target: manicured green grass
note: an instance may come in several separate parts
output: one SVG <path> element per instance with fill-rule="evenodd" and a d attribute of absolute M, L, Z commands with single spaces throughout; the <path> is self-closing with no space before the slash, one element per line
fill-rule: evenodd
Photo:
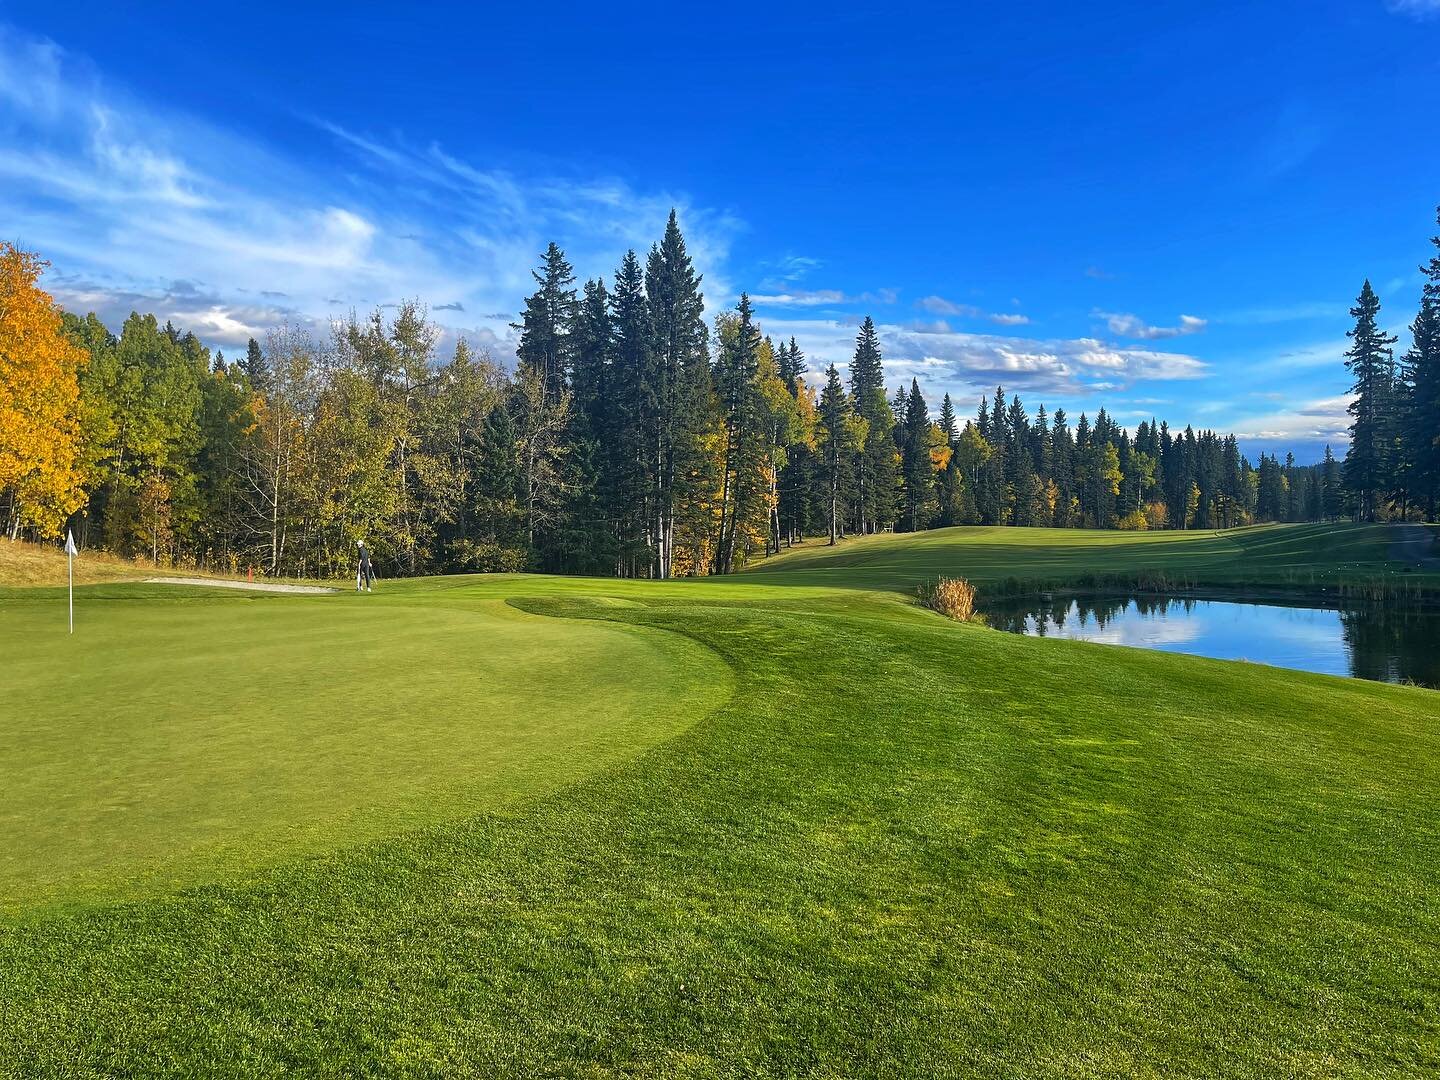
<path fill-rule="evenodd" d="M 877 589 L 913 589 L 916 582 L 942 575 L 966 577 L 982 585 L 1012 578 L 1062 582 L 1086 575 L 1159 575 L 1220 584 L 1258 584 L 1309 587 L 1371 581 L 1440 587 L 1440 573 L 1417 571 L 1390 558 L 1390 535 L 1385 525 L 1330 524 L 1264 526 L 1222 531 L 1116 533 L 1108 531 L 964 527 L 913 534 L 882 534 L 853 539 L 832 548 L 814 540 L 763 563 L 750 572 L 756 580 Z"/>
<path fill-rule="evenodd" d="M 355 846 L 344 814 L 305 860 L 228 847 L 223 876 L 212 861 L 182 866 L 195 883 L 126 900 L 22 907 L 0 934 L 0 1069 L 17 1075 L 218 1074 L 572 1076 L 1310 1076 L 1433 1075 L 1440 1056 L 1440 693 L 1173 655 L 1015 636 L 947 622 L 906 602 L 901 540 L 884 539 L 885 554 L 844 572 L 807 565 L 808 552 L 731 581 L 652 584 L 513 577 L 392 583 L 374 596 L 168 599 L 132 592 L 131 628 L 195 619 L 213 626 L 233 664 L 303 648 L 371 619 L 389 639 L 476 619 L 487 649 L 534 627 L 544 640 L 510 655 L 526 671 L 506 691 L 525 704 L 529 682 L 569 680 L 580 707 L 617 667 L 637 682 L 665 675 L 606 650 L 665 639 L 700 706 L 682 722 L 668 701 L 619 708 L 610 723 L 635 725 L 627 745 L 598 768 L 512 779 L 504 803 L 468 798 L 452 775 L 422 810 L 426 824 Z M 248 698 L 251 721 L 232 724 L 211 667 L 185 667 L 172 706 L 146 687 L 164 667 L 136 670 L 98 646 L 89 659 L 110 687 L 239 735 L 262 721 L 277 731 L 302 705 L 319 724 L 333 672 L 294 659 L 289 698 Z M 419 690 L 413 670 L 455 635 L 438 631 L 380 683 L 370 684 L 374 720 L 410 744 L 414 773 L 474 760 L 480 742 L 456 738 L 467 694 Z M 986 534 L 914 557 L 926 574 L 959 558 L 995 577 L 1124 563 L 1124 541 L 1078 536 L 1060 553 Z M 1238 575 L 1263 574 L 1323 541 L 1279 530 L 1270 550 L 1233 535 L 1189 540 Z M 67 759 L 82 762 L 110 710 L 78 717 L 76 687 L 42 678 L 27 691 L 49 717 L 71 716 Z M 529 658 L 583 629 L 614 636 L 565 664 Z M 23 607 L 12 593 L 0 597 L 3 642 L 42 634 Z M 24 830 L 67 808 L 32 785 L 20 813 Z M 6 668 L 0 739 L 21 739 Z M 381 799 L 402 770 L 366 769 L 361 786 Z M 449 744 L 433 756 L 407 726 L 432 726 Z M 167 638 L 174 659 L 205 636 L 193 627 Z M 550 740 L 527 741 L 525 715 L 512 718 L 520 758 Z M 726 669 L 714 679 L 689 673 L 699 653 Z M 303 772 L 308 740 L 278 744 Z M 604 723 L 576 734 L 584 758 Z M 636 757 L 651 724 L 666 730 Z M 311 787 L 336 782 L 316 767 Z M 95 798 L 72 784 L 70 803 Z"/>
<path fill-rule="evenodd" d="M 78 634 L 67 636 L 62 598 L 50 593 L 8 600 L 0 626 L 8 720 L 0 731 L 9 776 L 0 789 L 0 834 L 8 838 L 0 865 L 0 910 L 86 894 L 149 891 L 253 868 L 542 795 L 676 734 L 725 699 L 731 675 L 712 653 L 680 637 L 613 624 L 540 619 L 491 598 L 437 605 L 365 597 L 249 596 L 152 586 L 120 586 L 82 592 Z"/>

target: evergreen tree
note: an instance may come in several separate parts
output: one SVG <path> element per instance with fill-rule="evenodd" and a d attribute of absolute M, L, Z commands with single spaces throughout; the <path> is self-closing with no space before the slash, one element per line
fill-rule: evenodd
<path fill-rule="evenodd" d="M 1405 460 L 1410 472 L 1410 484 L 1428 519 L 1434 522 L 1440 509 L 1440 234 L 1432 239 L 1438 253 L 1421 269 L 1426 278 L 1417 315 L 1411 326 L 1412 344 L 1405 357 L 1404 370 L 1405 391 L 1403 448 Z"/>
<path fill-rule="evenodd" d="M 656 421 L 654 462 L 655 574 L 662 579 L 673 575 L 675 519 L 679 500 L 678 443 L 693 436 L 679 427 L 687 411 L 684 402 L 688 372 L 697 367 L 708 367 L 707 343 L 700 275 L 696 274 L 678 225 L 677 214 L 672 208 L 661 244 L 651 250 L 646 269 L 645 287 L 652 323 Z"/>
<path fill-rule="evenodd" d="M 934 471 L 932 465 L 932 428 L 926 403 L 916 380 L 912 379 L 911 389 L 905 399 L 906 410 L 903 423 L 902 478 L 906 527 L 912 532 L 929 526 L 934 510 Z"/>
<path fill-rule="evenodd" d="M 248 339 L 245 359 L 241 363 L 244 374 L 251 388 L 257 393 L 264 394 L 268 392 L 268 373 L 261 348 L 256 339 L 252 337 Z"/>
<path fill-rule="evenodd" d="M 783 343 L 777 354 L 777 360 L 780 376 L 793 396 L 800 396 L 804 375 L 808 369 L 803 352 L 799 348 L 793 335 L 787 344 Z"/>
<path fill-rule="evenodd" d="M 1321 501 L 1324 518 L 1332 520 L 1340 516 L 1343 510 L 1343 487 L 1340 464 L 1334 457 L 1330 446 L 1326 444 L 1323 462 L 1321 467 L 1320 482 L 1322 493 Z"/>
<path fill-rule="evenodd" d="M 538 377 L 544 400 L 548 404 L 554 404 L 565 392 L 570 367 L 572 326 L 577 305 L 573 271 L 560 248 L 552 242 L 542 257 L 542 266 L 531 274 L 539 288 L 526 300 L 520 323 L 511 326 L 521 332 L 516 352 L 519 363 L 534 370 Z"/>
<path fill-rule="evenodd" d="M 1381 499 L 1391 480 L 1393 424 L 1392 404 L 1393 382 L 1393 345 L 1397 339 L 1380 331 L 1377 319 L 1381 304 L 1367 278 L 1351 314 L 1356 321 L 1355 328 L 1347 332 L 1353 344 L 1346 354 L 1346 364 L 1352 373 L 1354 398 L 1349 406 L 1351 442 L 1345 460 L 1345 484 L 1356 500 L 1358 519 L 1372 522 L 1378 518 Z"/>
<path fill-rule="evenodd" d="M 574 325 L 571 422 L 568 440 L 571 450 L 566 462 L 568 503 L 559 544 L 559 562 L 576 573 L 613 573 L 619 557 L 616 528 L 618 495 L 611 452 L 612 414 L 611 372 L 612 334 L 610 300 L 603 281 L 598 279 L 586 282 Z"/>
<path fill-rule="evenodd" d="M 715 371 L 715 383 L 724 417 L 725 444 L 720 532 L 715 559 L 716 573 L 730 573 L 743 562 L 748 544 L 756 534 L 763 535 L 768 514 L 765 505 L 767 483 L 763 468 L 767 447 L 762 404 L 759 392 L 760 349 L 763 343 L 747 293 L 742 293 L 735 314 L 722 318 L 718 331 L 719 351 Z"/>
<path fill-rule="evenodd" d="M 854 411 L 866 422 L 865 442 L 858 452 L 855 473 L 855 518 L 858 532 L 864 533 L 877 531 L 893 524 L 897 475 L 897 455 L 893 436 L 894 418 L 885 391 L 882 356 L 873 319 L 867 315 L 857 335 L 856 346 L 850 367 L 850 387 Z"/>
<path fill-rule="evenodd" d="M 946 393 L 943 397 L 938 422 L 939 427 L 947 445 L 953 446 L 959 434 L 958 422 L 950 394 Z"/>
<path fill-rule="evenodd" d="M 836 367 L 831 363 L 826 372 L 826 383 L 821 394 L 819 408 L 819 452 L 821 464 L 820 474 L 825 490 L 825 512 L 830 546 L 835 545 L 843 532 L 842 511 L 850 493 L 848 489 L 852 460 L 862 444 L 865 422 L 854 415 Z"/>
<path fill-rule="evenodd" d="M 611 418 L 606 437 L 614 487 L 613 514 L 616 522 L 617 572 L 622 576 L 645 576 L 655 571 L 659 526 L 658 502 L 661 470 L 660 401 L 660 377 L 642 271 L 634 250 L 628 251 L 615 275 L 611 307 L 611 370 L 608 389 Z"/>

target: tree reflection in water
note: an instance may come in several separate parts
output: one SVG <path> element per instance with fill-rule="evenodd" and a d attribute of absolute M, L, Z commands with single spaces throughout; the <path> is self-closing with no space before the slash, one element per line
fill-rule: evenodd
<path fill-rule="evenodd" d="M 983 608 L 990 626 L 1009 632 L 1162 649 L 1386 681 L 1440 687 L 1440 609 L 1371 604 L 1341 608 L 1260 600 L 1222 600 L 1140 594 L 1012 601 Z"/>

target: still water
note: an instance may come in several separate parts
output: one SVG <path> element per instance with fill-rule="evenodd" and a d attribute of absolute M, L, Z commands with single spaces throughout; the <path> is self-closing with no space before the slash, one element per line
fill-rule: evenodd
<path fill-rule="evenodd" d="M 1145 596 L 1078 599 L 1031 600 L 986 606 L 985 614 L 990 625 L 1011 632 L 1180 652 L 1224 659 L 1237 659 L 1306 671 L 1440 687 L 1440 609 L 1392 609 L 1379 605 L 1331 608 L 1256 601 L 1185 599 Z"/>

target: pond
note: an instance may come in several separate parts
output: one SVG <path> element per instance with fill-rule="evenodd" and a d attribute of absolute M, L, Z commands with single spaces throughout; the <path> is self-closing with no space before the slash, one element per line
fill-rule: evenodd
<path fill-rule="evenodd" d="M 1387 607 L 1379 604 L 1340 607 L 1299 604 L 1257 599 L 1200 599 L 1134 595 L 1081 598 L 1032 599 L 985 605 L 984 613 L 990 626 L 1012 632 L 1187 653 L 1222 659 L 1242 660 L 1307 671 L 1440 688 L 1440 609 Z"/>

